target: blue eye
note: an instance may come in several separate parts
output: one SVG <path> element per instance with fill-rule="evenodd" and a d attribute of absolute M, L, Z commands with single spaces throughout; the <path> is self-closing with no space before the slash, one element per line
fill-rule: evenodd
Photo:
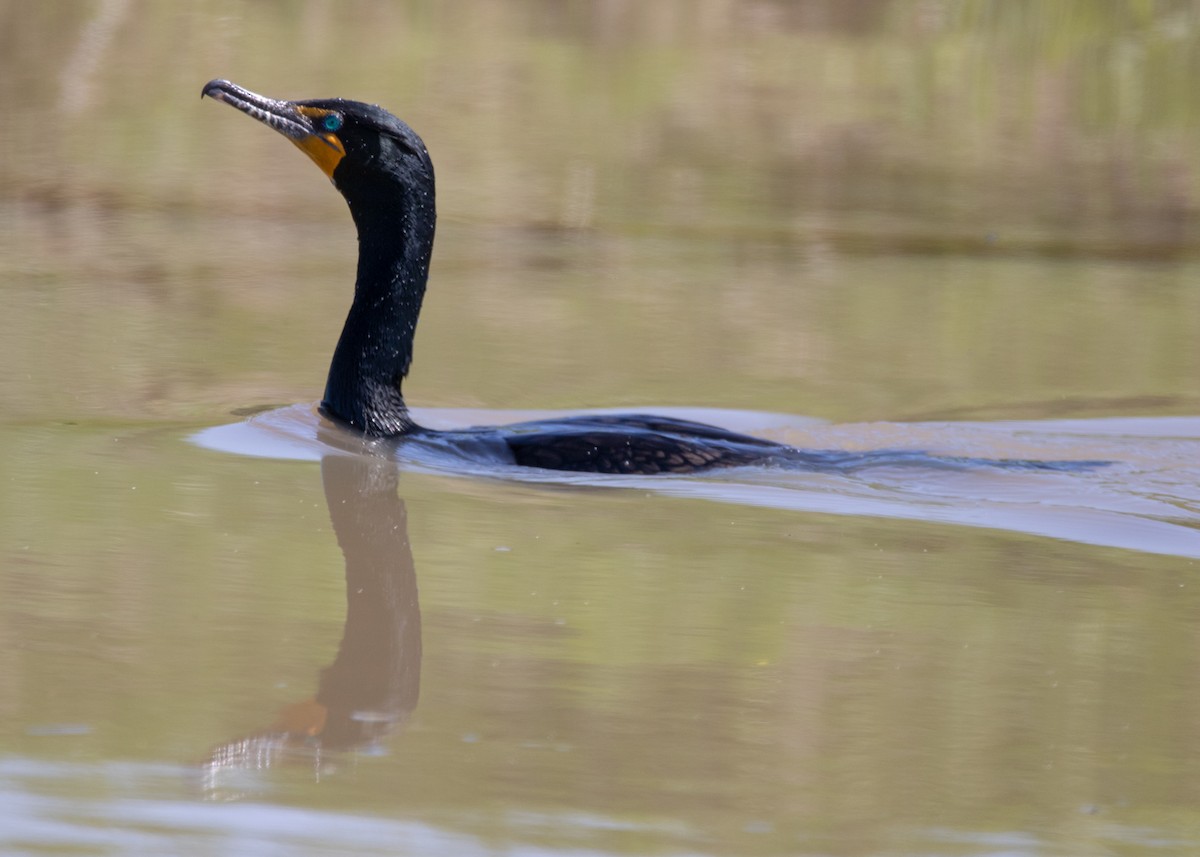
<path fill-rule="evenodd" d="M 331 132 L 336 132 L 343 126 L 343 120 L 338 114 L 328 114 L 322 118 L 321 125 L 324 130 Z"/>

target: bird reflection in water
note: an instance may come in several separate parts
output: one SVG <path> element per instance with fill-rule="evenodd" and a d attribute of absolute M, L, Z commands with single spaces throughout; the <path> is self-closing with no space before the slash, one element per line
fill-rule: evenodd
<path fill-rule="evenodd" d="M 416 706 L 419 694 L 422 652 L 420 612 L 413 559 L 408 537 L 405 505 L 397 493 L 398 467 L 382 450 L 374 455 L 371 444 L 338 432 L 337 442 L 358 446 L 360 454 L 330 454 L 323 458 L 321 468 L 324 490 L 333 528 L 345 560 L 347 614 L 341 643 L 335 660 L 321 672 L 315 697 L 285 707 L 268 728 L 215 747 L 203 765 L 203 791 L 212 799 L 234 799 L 254 790 L 253 773 L 284 762 L 311 763 L 318 779 L 325 767 L 325 751 L 376 751 L 380 741 L 405 723 Z"/>

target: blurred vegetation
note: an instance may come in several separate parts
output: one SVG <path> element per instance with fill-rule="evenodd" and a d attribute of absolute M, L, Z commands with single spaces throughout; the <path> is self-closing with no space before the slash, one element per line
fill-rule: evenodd
<path fill-rule="evenodd" d="M 138 2 L 9 3 L 0 11 L 4 72 L 0 90 L 9 106 L 3 186 L 10 193 L 150 198 L 153 206 L 265 204 L 270 190 L 242 180 L 257 156 L 260 170 L 281 151 L 266 135 L 231 131 L 232 122 L 181 97 L 218 73 L 285 98 L 342 94 L 391 105 L 428 138 L 441 170 L 445 214 L 490 222 L 762 234 L 879 249 L 984 249 L 991 234 L 1024 250 L 1125 256 L 1194 253 L 1200 113 L 1190 87 L 1200 69 L 1200 5 L 1194 2 L 968 2 L 857 0 L 853 2 L 580 2 L 252 3 L 225 1 L 180 7 Z M 213 142 L 237 140 L 236 158 L 214 157 Z M 295 190 L 276 186 L 285 209 Z"/>

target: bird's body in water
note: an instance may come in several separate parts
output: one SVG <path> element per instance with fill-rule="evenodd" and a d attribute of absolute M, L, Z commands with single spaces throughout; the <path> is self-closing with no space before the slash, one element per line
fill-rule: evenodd
<path fill-rule="evenodd" d="M 420 437 L 477 451 L 497 463 L 564 471 L 637 474 L 686 473 L 721 467 L 763 464 L 834 470 L 906 462 L 961 466 L 978 463 L 1009 468 L 1060 470 L 1093 463 L 1018 461 L 942 457 L 907 451 L 860 453 L 800 449 L 705 424 L 666 417 L 636 414 L 575 417 L 521 424 L 443 432 L 418 426 L 411 417 L 400 389 L 411 363 L 413 340 L 428 276 L 436 223 L 434 168 L 423 141 L 408 125 L 378 106 L 342 99 L 283 101 L 266 98 L 222 79 L 206 83 L 201 94 L 229 104 L 286 136 L 324 171 L 347 202 L 358 232 L 359 252 L 354 298 L 332 359 L 321 407 L 326 416 L 374 438 Z"/>

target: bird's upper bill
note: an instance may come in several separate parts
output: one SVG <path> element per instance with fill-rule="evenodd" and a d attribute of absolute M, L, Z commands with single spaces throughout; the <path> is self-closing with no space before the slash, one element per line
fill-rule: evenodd
<path fill-rule="evenodd" d="M 345 154 L 345 147 L 335 131 L 328 130 L 329 125 L 323 123 L 324 117 L 336 115 L 335 111 L 294 102 L 271 99 L 243 88 L 227 80 L 217 79 L 205 84 L 201 94 L 228 104 L 286 136 L 321 168 L 332 181 L 335 168 Z"/>

